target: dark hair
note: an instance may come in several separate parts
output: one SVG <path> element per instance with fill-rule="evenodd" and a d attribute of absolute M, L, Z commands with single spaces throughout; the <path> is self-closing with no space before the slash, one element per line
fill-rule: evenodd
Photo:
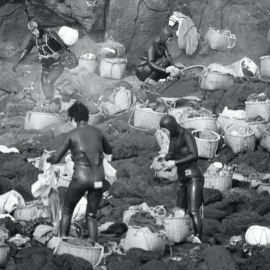
<path fill-rule="evenodd" d="M 87 121 L 88 123 L 89 117 L 89 111 L 87 107 L 82 103 L 78 102 L 75 102 L 68 110 L 68 114 L 72 121 L 73 118 L 77 124 L 78 122 L 82 121 Z"/>

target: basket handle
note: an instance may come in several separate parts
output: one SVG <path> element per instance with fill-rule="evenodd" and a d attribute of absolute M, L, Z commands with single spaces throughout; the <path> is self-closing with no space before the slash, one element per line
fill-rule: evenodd
<path fill-rule="evenodd" d="M 100 256 L 97 263 L 93 266 L 93 268 L 97 267 L 100 263 L 103 258 L 104 254 L 104 247 L 100 245 L 101 247 L 101 251 Z"/>
<path fill-rule="evenodd" d="M 226 48 L 230 49 L 234 47 L 236 42 L 236 38 L 234 39 L 233 40 L 232 44 L 230 44 L 230 38 L 227 36 L 226 35 L 228 42 L 228 47 Z"/>
<path fill-rule="evenodd" d="M 67 114 L 63 113 L 64 117 L 61 117 L 59 114 L 53 113 L 55 115 L 59 118 L 63 120 L 67 119 Z"/>

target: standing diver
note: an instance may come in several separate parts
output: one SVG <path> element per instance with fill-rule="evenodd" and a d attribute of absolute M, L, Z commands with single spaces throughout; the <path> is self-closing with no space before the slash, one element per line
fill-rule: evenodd
<path fill-rule="evenodd" d="M 167 26 L 162 28 L 158 36 L 151 40 L 146 43 L 142 56 L 141 56 L 138 64 L 137 64 L 135 72 L 137 77 L 140 81 L 145 81 L 146 79 L 151 80 L 156 82 L 160 79 L 167 78 L 173 70 L 175 70 L 173 59 L 169 53 L 167 46 L 173 38 L 173 33 L 170 27 Z"/>
<path fill-rule="evenodd" d="M 34 46 L 36 46 L 38 50 L 40 63 L 42 64 L 41 84 L 43 93 L 44 93 L 46 100 L 51 100 L 54 96 L 54 84 L 59 77 L 64 71 L 64 66 L 60 62 L 60 56 L 59 51 L 61 51 L 62 47 L 66 47 L 66 46 L 56 32 L 52 30 L 49 31 L 43 28 L 43 26 L 40 20 L 34 17 L 28 24 L 28 29 L 32 32 L 32 36 L 29 41 L 24 50 L 18 61 L 14 65 L 12 69 L 15 72 L 20 63 L 28 56 Z"/>
<path fill-rule="evenodd" d="M 167 129 L 170 133 L 170 142 L 168 154 L 165 156 L 166 162 L 164 165 L 164 170 L 171 169 L 175 166 L 177 166 L 177 170 L 179 182 L 179 189 L 177 199 L 177 206 L 182 209 L 187 210 L 192 220 L 194 233 L 195 237 L 202 239 L 202 220 L 200 214 L 200 208 L 203 202 L 203 193 L 204 179 L 202 171 L 198 163 L 198 151 L 196 142 L 194 136 L 188 131 L 177 123 L 175 118 L 170 115 L 165 115 L 160 121 L 160 127 Z"/>
<path fill-rule="evenodd" d="M 76 102 L 67 110 L 74 129 L 67 133 L 65 138 L 56 151 L 47 158 L 47 162 L 54 164 L 59 162 L 69 149 L 74 163 L 74 172 L 66 193 L 62 210 L 62 217 L 60 223 L 60 237 L 65 237 L 69 236 L 72 217 L 76 205 L 85 194 L 87 191 L 87 201 L 86 218 L 88 229 L 88 236 L 96 243 L 98 239 L 98 230 L 96 216 L 97 211 L 103 195 L 103 185 L 105 178 L 103 163 L 104 153 L 107 155 L 112 155 L 112 148 L 100 129 L 88 124 L 89 112 L 88 108 L 82 103 Z"/>

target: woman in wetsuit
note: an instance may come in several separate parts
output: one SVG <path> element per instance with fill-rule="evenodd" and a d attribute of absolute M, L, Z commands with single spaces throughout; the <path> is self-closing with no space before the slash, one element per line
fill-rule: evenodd
<path fill-rule="evenodd" d="M 203 193 L 204 179 L 203 174 L 198 164 L 198 151 L 195 139 L 191 133 L 177 123 L 175 118 L 170 115 L 165 115 L 160 121 L 160 127 L 169 130 L 171 136 L 168 154 L 165 157 L 166 161 L 164 170 L 170 169 L 177 165 L 178 178 L 179 180 L 179 189 L 177 199 L 177 205 L 178 207 L 188 211 L 193 223 L 194 234 L 201 240 L 202 238 L 202 222 L 200 214 L 200 208 L 203 202 Z"/>
<path fill-rule="evenodd" d="M 28 27 L 31 31 L 33 35 L 32 36 L 19 59 L 14 65 L 12 69 L 15 72 L 20 63 L 28 56 L 34 46 L 36 46 L 38 50 L 40 63 L 42 64 L 42 69 L 41 80 L 42 90 L 47 100 L 53 99 L 54 95 L 54 84 L 61 74 L 63 73 L 64 69 L 60 62 L 60 58 L 59 51 L 61 51 L 62 47 L 66 46 L 56 32 L 52 30 L 49 31 L 44 29 L 42 24 L 39 19 L 34 18 L 33 20 L 28 23 Z"/>
<path fill-rule="evenodd" d="M 146 43 L 144 50 L 136 67 L 135 72 L 138 79 L 144 82 L 146 79 L 150 79 L 154 81 L 161 79 L 167 78 L 170 74 L 174 65 L 172 58 L 168 51 L 167 46 L 170 42 L 173 36 L 173 33 L 170 27 L 163 27 L 159 35 L 155 38 Z"/>
<path fill-rule="evenodd" d="M 59 146 L 56 152 L 47 158 L 47 162 L 54 164 L 59 162 L 69 149 L 74 163 L 74 172 L 64 200 L 64 204 L 62 210 L 62 217 L 60 223 L 60 237 L 64 237 L 69 235 L 69 233 L 73 212 L 77 204 L 87 191 L 88 192 L 87 197 L 88 202 L 86 212 L 86 219 L 88 227 L 89 238 L 96 242 L 98 238 L 98 231 L 96 217 L 97 210 L 103 195 L 103 185 L 105 178 L 103 163 L 103 153 L 110 155 L 112 154 L 112 148 L 100 129 L 88 124 L 89 111 L 84 104 L 76 102 L 68 109 L 68 113 L 74 127 L 77 127 L 68 133 L 63 141 Z"/>

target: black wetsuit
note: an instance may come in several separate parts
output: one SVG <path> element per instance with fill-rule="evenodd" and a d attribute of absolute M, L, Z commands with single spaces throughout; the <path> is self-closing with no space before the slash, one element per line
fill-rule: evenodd
<path fill-rule="evenodd" d="M 156 41 L 156 39 L 151 39 L 145 46 L 142 56 L 141 56 L 138 64 L 137 64 L 135 72 L 139 80 L 143 81 L 147 78 L 157 81 L 160 79 L 165 78 L 169 76 L 169 73 L 166 73 L 166 67 L 168 67 L 171 63 L 171 58 L 166 46 L 161 44 Z"/>
<path fill-rule="evenodd" d="M 58 52 L 62 49 L 63 46 L 66 46 L 56 32 L 52 30 L 48 31 L 43 29 L 43 33 L 42 37 L 37 38 L 34 36 L 31 37 L 28 43 L 25 48 L 20 60 L 19 59 L 19 63 L 29 54 L 34 46 L 36 46 L 38 50 L 39 54 L 40 62 L 42 65 L 42 72 L 41 79 L 42 89 L 47 100 L 48 99 L 52 99 L 54 95 L 54 84 L 61 74 L 63 73 L 64 69 L 60 62 L 60 56 Z"/>
<path fill-rule="evenodd" d="M 87 197 L 88 201 L 86 213 L 86 217 L 88 225 L 89 236 L 93 238 L 94 241 L 97 241 L 97 228 L 93 228 L 93 223 L 99 206 L 103 193 L 103 183 L 105 179 L 103 164 L 103 152 L 108 155 L 112 154 L 112 148 L 106 138 L 103 134 L 102 131 L 84 122 L 80 122 L 77 126 L 77 128 L 69 132 L 55 153 L 46 160 L 53 164 L 58 163 L 70 148 L 73 163 L 74 161 L 74 172 L 64 200 L 64 203 L 62 211 L 62 216 L 60 226 L 60 235 L 61 237 L 69 235 L 71 220 L 73 212 L 77 204 L 84 194 L 88 192 Z"/>
<path fill-rule="evenodd" d="M 167 160 L 174 160 L 177 167 L 178 176 L 179 182 L 179 190 L 177 198 L 177 206 L 181 208 L 186 210 L 188 209 L 190 217 L 192 218 L 193 224 L 194 233 L 201 239 L 202 235 L 202 222 L 200 214 L 200 208 L 203 202 L 203 193 L 204 179 L 203 174 L 198 164 L 198 152 L 196 143 L 195 139 L 191 133 L 178 125 L 177 132 L 176 136 L 172 137 L 170 140 L 169 152 L 165 158 Z"/>

